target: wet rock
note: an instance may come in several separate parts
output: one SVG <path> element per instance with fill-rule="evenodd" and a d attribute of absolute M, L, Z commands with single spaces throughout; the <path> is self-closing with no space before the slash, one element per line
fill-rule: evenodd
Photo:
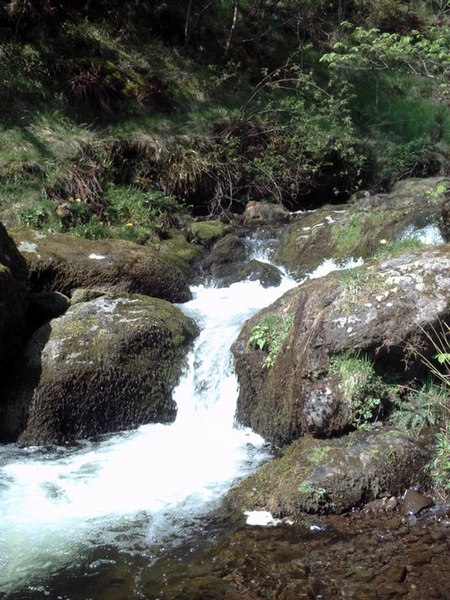
<path fill-rule="evenodd" d="M 402 499 L 402 510 L 403 514 L 408 515 L 417 515 L 420 511 L 433 505 L 432 499 L 427 497 L 413 489 L 407 489 Z"/>
<path fill-rule="evenodd" d="M 263 287 L 270 287 L 279 285 L 281 281 L 281 272 L 273 265 L 253 259 L 245 264 L 229 264 L 215 265 L 212 269 L 212 274 L 221 286 L 228 286 L 236 282 L 248 280 L 253 281 L 259 280 Z"/>
<path fill-rule="evenodd" d="M 300 438 L 287 447 L 281 456 L 264 465 L 254 474 L 228 493 L 228 499 L 232 507 L 238 511 L 267 510 L 275 517 L 299 517 L 304 512 L 330 512 L 341 513 L 385 495 L 396 495 L 420 477 L 420 469 L 428 458 L 424 450 L 399 431 L 388 429 L 377 431 L 357 432 L 335 439 L 319 440 L 308 437 Z"/>
<path fill-rule="evenodd" d="M 187 238 L 189 242 L 199 244 L 207 248 L 211 248 L 212 245 L 224 236 L 228 229 L 220 220 L 210 220 L 208 221 L 199 221 L 190 224 L 187 230 Z"/>
<path fill-rule="evenodd" d="M 203 260 L 203 267 L 205 271 L 210 273 L 214 276 L 215 269 L 222 265 L 228 264 L 239 263 L 243 262 L 247 257 L 248 251 L 244 241 L 241 238 L 234 234 L 228 234 L 216 243 L 208 256 Z"/>
<path fill-rule="evenodd" d="M 419 231 L 430 225 L 438 227 L 441 211 L 441 207 L 446 185 L 450 185 L 450 179 L 441 177 L 426 179 L 414 179 L 402 181 L 395 185 L 390 194 L 366 195 L 355 200 L 353 204 L 307 212 L 299 214 L 284 232 L 274 259 L 300 277 L 318 267 L 325 259 L 345 260 L 354 257 L 370 258 L 382 249 L 382 243 L 394 243 L 412 231 Z"/>
<path fill-rule="evenodd" d="M 93 241 L 62 234 L 44 234 L 26 230 L 14 230 L 11 234 L 26 261 L 29 272 L 29 282 L 32 292 L 57 291 L 69 296 L 73 290 L 80 287 L 101 289 L 105 292 L 111 291 L 116 292 L 138 293 L 160 298 L 175 302 L 183 302 L 191 298 L 187 282 L 179 270 L 167 263 L 153 249 L 121 240 L 106 239 Z"/>
<path fill-rule="evenodd" d="M 405 381 L 425 375 L 424 363 L 413 351 L 420 343 L 422 355 L 431 357 L 434 352 L 424 332 L 430 331 L 447 318 L 450 299 L 450 247 L 445 245 L 402 255 L 346 272 L 335 272 L 316 280 L 305 282 L 247 321 L 232 349 L 240 387 L 236 416 L 240 422 L 251 427 L 276 445 L 283 445 L 304 434 L 327 435 L 344 431 L 353 423 L 358 423 L 357 406 L 364 410 L 366 398 L 381 397 L 382 392 L 378 386 L 375 371 L 384 377 L 393 375 Z M 289 315 L 291 324 L 286 336 L 280 343 L 272 366 L 267 368 L 267 352 L 248 344 L 255 326 L 272 315 L 281 323 Z M 335 360 L 366 355 L 367 361 L 355 363 L 352 379 L 341 374 Z M 348 386 L 344 381 L 359 381 L 356 387 Z"/>
<path fill-rule="evenodd" d="M 179 378 L 187 345 L 196 332 L 195 323 L 166 301 L 137 295 L 119 295 L 109 294 L 84 303 L 75 304 L 61 317 L 35 331 L 11 377 L 8 390 L 9 409 L 0 429 L 0 439 L 14 440 L 20 433 L 20 442 L 27 444 L 65 443 L 99 434 L 132 428 L 144 423 L 174 421 L 177 409 L 172 398 L 172 391 Z"/>

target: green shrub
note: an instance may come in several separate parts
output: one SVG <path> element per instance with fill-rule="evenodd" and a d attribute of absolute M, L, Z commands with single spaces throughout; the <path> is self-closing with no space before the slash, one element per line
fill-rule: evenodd
<path fill-rule="evenodd" d="M 431 474 L 436 485 L 443 489 L 445 493 L 450 493 L 450 430 L 449 423 L 447 423 L 446 427 L 436 434 L 435 445 L 435 449 L 432 461 L 429 464 Z"/>

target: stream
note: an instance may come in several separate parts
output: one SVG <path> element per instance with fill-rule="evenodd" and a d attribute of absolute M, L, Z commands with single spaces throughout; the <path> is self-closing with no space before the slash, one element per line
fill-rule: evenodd
<path fill-rule="evenodd" d="M 115 563 L 110 554 L 143 556 L 147 564 L 152 563 L 167 546 L 174 547 L 196 531 L 233 483 L 251 472 L 269 456 L 269 448 L 262 438 L 246 428 L 236 426 L 234 421 L 237 393 L 237 381 L 233 371 L 230 348 L 246 319 L 273 301 L 297 283 L 284 273 L 279 287 L 263 288 L 258 281 L 245 281 L 221 288 L 201 285 L 192 288 L 193 300 L 179 307 L 198 322 L 201 332 L 188 358 L 188 367 L 174 394 L 178 409 L 177 420 L 171 425 L 148 424 L 137 429 L 79 443 L 74 447 L 20 447 L 13 443 L 0 448 L 0 594 L 8 598 L 53 597 L 61 579 L 73 571 L 87 576 Z M 254 243 L 254 255 L 268 261 L 266 252 L 260 243 Z M 134 593 L 138 598 L 138 581 Z"/>
<path fill-rule="evenodd" d="M 353 526 L 345 517 L 288 529 L 269 528 L 266 535 L 248 527 L 232 537 L 235 528 L 219 509 L 228 489 L 271 457 L 269 444 L 249 429 L 239 426 L 234 419 L 238 389 L 230 348 L 247 319 L 299 283 L 284 272 L 279 287 L 263 288 L 259 281 L 243 281 L 224 288 L 205 283 L 192 287 L 193 300 L 179 307 L 197 321 L 201 331 L 188 355 L 186 369 L 173 395 L 178 407 L 177 420 L 171 425 L 149 424 L 134 430 L 82 441 L 70 447 L 24 447 L 14 444 L 0 446 L 0 598 L 11 600 L 73 600 L 180 599 L 229 598 L 225 581 L 250 593 L 249 598 L 280 598 L 276 589 L 294 576 L 306 598 L 340 598 L 349 569 L 343 561 L 347 552 L 354 553 Z M 329 574 L 342 579 L 339 588 L 323 584 L 320 568 L 323 552 L 330 545 Z M 249 240 L 255 259 L 269 263 L 272 240 Z M 326 259 L 309 277 L 318 277 L 336 269 L 362 265 L 362 259 L 339 264 Z M 357 526 L 358 533 L 368 532 L 362 548 L 380 535 L 371 516 Z M 358 585 L 358 575 L 352 575 L 353 585 L 366 586 L 369 580 L 378 576 L 371 561 Z M 279 544 L 283 557 L 290 555 L 286 568 L 279 565 Z M 339 545 L 339 560 L 332 566 L 335 544 Z M 311 557 L 299 571 L 298 556 Z M 436 572 L 430 571 L 430 580 L 436 581 Z M 392 582 L 387 578 L 387 596 Z M 357 564 L 364 563 L 365 551 Z"/>

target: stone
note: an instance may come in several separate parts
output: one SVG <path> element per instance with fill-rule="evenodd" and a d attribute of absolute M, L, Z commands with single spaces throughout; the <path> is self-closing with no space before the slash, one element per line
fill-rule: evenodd
<path fill-rule="evenodd" d="M 22 348 L 25 338 L 25 317 L 28 303 L 27 292 L 27 269 L 25 261 L 18 251 L 13 240 L 8 234 L 4 227 L 0 222 L 0 370 L 7 368 L 18 351 Z"/>
<path fill-rule="evenodd" d="M 450 246 L 443 245 L 401 255 L 369 264 L 349 272 L 333 272 L 325 277 L 305 282 L 247 321 L 232 348 L 240 388 L 236 416 L 239 422 L 250 427 L 276 445 L 286 444 L 306 433 L 329 436 L 345 431 L 355 420 L 354 407 L 343 382 L 333 365 L 338 358 L 364 356 L 377 374 L 387 379 L 394 375 L 405 382 L 425 376 L 427 370 L 417 352 L 418 344 L 423 346 L 424 356 L 431 357 L 433 353 L 426 334 L 447 318 L 450 299 Z M 266 364 L 267 352 L 250 346 L 249 341 L 254 327 L 272 315 L 281 320 L 288 314 L 293 322 L 270 368 Z M 368 373 L 367 384 L 360 396 L 374 397 L 378 393 L 375 379 Z"/>
<path fill-rule="evenodd" d="M 188 345 L 197 331 L 195 323 L 177 308 L 163 300 L 137 295 L 108 294 L 70 307 L 64 315 L 39 328 L 31 338 L 11 375 L 6 395 L 9 400 L 5 417 L 0 425 L 0 439 L 10 441 L 18 438 L 22 444 L 63 444 L 95 435 L 133 428 L 145 423 L 174 421 L 177 408 L 172 398 L 172 392 L 180 376 Z"/>
<path fill-rule="evenodd" d="M 445 186 L 450 184 L 450 179 L 441 177 L 425 179 L 414 179 L 398 182 L 389 194 L 364 195 L 349 205 L 326 207 L 313 211 L 306 211 L 297 215 L 282 234 L 279 247 L 275 254 L 275 260 L 287 268 L 297 276 L 302 277 L 316 269 L 324 260 L 345 260 L 358 257 L 367 258 L 374 256 L 383 249 L 383 245 L 397 242 L 412 231 L 420 231 L 430 226 L 438 227 L 444 223 L 442 204 L 445 193 Z"/>
<path fill-rule="evenodd" d="M 402 511 L 404 515 L 417 515 L 420 511 L 433 505 L 433 500 L 422 494 L 413 489 L 407 489 L 402 499 Z"/>
<path fill-rule="evenodd" d="M 265 464 L 253 475 L 246 479 L 229 492 L 227 499 L 233 509 L 240 511 L 267 510 L 275 517 L 299 517 L 303 512 L 318 513 L 341 513 L 376 499 L 385 494 L 394 495 L 424 476 L 419 473 L 427 458 L 427 452 L 402 432 L 389 428 L 379 430 L 359 431 L 337 438 L 321 440 L 306 436 L 295 441 L 282 452 L 280 456 Z"/>
<path fill-rule="evenodd" d="M 128 241 L 107 239 L 93 241 L 64 234 L 47 234 L 26 230 L 13 230 L 11 234 L 28 265 L 30 289 L 35 292 L 54 291 L 70 296 L 73 290 L 80 287 L 100 289 L 104 292 L 116 292 L 137 293 L 160 298 L 173 302 L 183 302 L 189 300 L 191 296 L 186 280 L 180 271 L 168 263 L 149 247 L 140 246 Z"/>

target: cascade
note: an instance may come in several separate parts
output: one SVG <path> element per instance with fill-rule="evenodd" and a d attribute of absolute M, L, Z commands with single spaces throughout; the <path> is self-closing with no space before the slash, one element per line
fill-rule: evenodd
<path fill-rule="evenodd" d="M 201 331 L 188 357 L 185 373 L 174 393 L 178 408 L 177 420 L 171 425 L 149 424 L 132 431 L 120 432 L 97 440 L 83 441 L 72 447 L 21 447 L 11 444 L 0 447 L 0 593 L 12 598 L 49 597 L 48 582 L 52 582 L 52 589 L 58 589 L 58 577 L 76 570 L 87 573 L 109 560 L 106 550 L 112 547 L 119 553 L 142 555 L 148 565 L 169 545 L 178 543 L 213 511 L 233 483 L 250 473 L 269 456 L 269 449 L 261 437 L 234 422 L 238 386 L 232 365 L 230 347 L 247 319 L 297 284 L 287 273 L 283 273 L 279 287 L 263 288 L 258 281 L 243 281 L 227 287 L 199 286 L 192 288 L 193 300 L 179 307 L 198 322 Z M 270 240 L 264 244 L 253 239 L 253 257 L 269 263 Z M 311 277 L 320 276 L 331 270 L 357 264 L 337 266 L 333 261 L 326 261 Z"/>

